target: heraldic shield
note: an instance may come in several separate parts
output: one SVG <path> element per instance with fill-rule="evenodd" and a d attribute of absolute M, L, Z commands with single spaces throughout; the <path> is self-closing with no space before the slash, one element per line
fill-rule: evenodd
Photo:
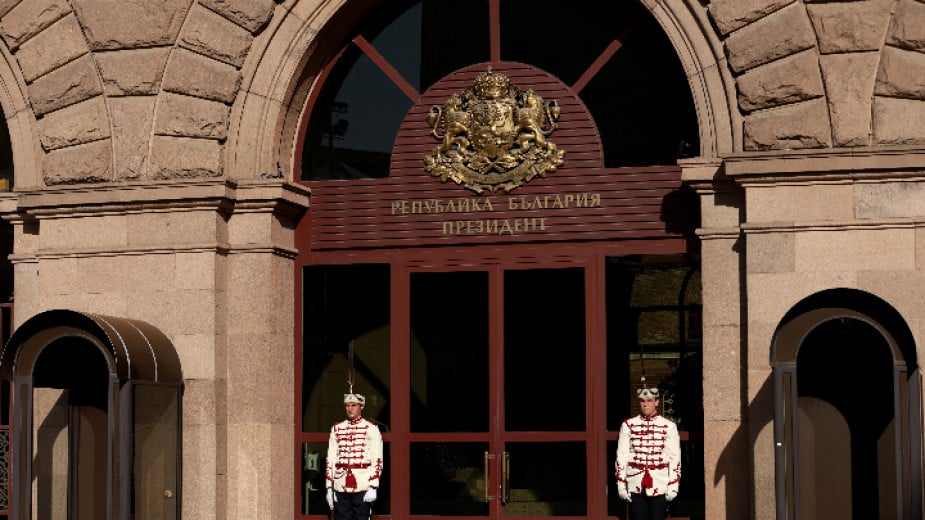
<path fill-rule="evenodd" d="M 432 135 L 443 142 L 424 158 L 425 170 L 444 181 L 451 180 L 477 193 L 509 192 L 536 177 L 544 177 L 564 163 L 564 152 L 547 138 L 556 130 L 560 109 L 555 101 L 544 101 L 542 97 L 532 90 L 523 91 L 510 83 L 509 77 L 489 70 L 476 77 L 472 86 L 450 96 L 442 106 L 433 106 L 427 116 L 427 122 L 432 128 Z"/>

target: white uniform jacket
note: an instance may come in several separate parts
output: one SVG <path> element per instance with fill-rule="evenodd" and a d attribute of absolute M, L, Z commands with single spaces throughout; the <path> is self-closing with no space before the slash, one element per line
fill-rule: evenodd
<path fill-rule="evenodd" d="M 681 476 L 680 443 L 676 424 L 672 421 L 656 414 L 647 418 L 641 415 L 625 420 L 621 426 L 618 442 L 615 465 L 617 486 L 624 486 L 628 493 L 644 494 L 650 496 L 665 495 L 668 500 L 672 500 L 677 495 Z"/>
<path fill-rule="evenodd" d="M 349 493 L 364 492 L 370 487 L 378 487 L 382 469 L 383 445 L 380 430 L 375 424 L 361 417 L 354 420 L 347 420 L 336 423 L 331 429 L 326 464 L 326 487 L 331 488 L 338 492 L 345 492 Z"/>

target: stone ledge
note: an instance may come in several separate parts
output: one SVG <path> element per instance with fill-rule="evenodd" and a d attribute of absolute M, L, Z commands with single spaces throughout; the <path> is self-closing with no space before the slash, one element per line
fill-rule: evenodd
<path fill-rule="evenodd" d="M 772 184 L 791 181 L 822 180 L 832 181 L 865 178 L 887 178 L 922 177 L 925 173 L 925 147 L 870 147 L 777 151 L 727 155 L 722 158 L 726 175 L 740 182 Z"/>
<path fill-rule="evenodd" d="M 88 186 L 70 186 L 25 190 L 6 195 L 5 199 L 15 201 L 19 211 L 36 216 L 63 216 L 76 213 L 81 214 L 123 212 L 133 208 L 139 210 L 143 209 L 222 207 L 233 209 L 239 205 L 249 208 L 279 208 L 290 205 L 297 211 L 303 211 L 309 207 L 310 190 L 307 186 L 286 181 L 252 180 L 199 179 L 173 182 L 137 181 L 118 183 L 96 184 Z"/>

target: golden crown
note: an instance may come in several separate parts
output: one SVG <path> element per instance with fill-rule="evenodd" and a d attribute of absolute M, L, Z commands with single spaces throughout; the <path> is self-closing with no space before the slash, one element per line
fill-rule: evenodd
<path fill-rule="evenodd" d="M 474 87 L 477 94 L 481 97 L 489 99 L 494 99 L 506 93 L 510 85 L 510 81 L 506 76 L 494 72 L 489 69 L 488 71 L 479 75 L 474 81 Z"/>

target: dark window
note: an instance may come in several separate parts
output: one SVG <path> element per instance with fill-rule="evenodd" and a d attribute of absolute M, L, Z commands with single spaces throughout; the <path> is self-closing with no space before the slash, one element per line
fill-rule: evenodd
<path fill-rule="evenodd" d="M 576 0 L 566 10 L 555 0 L 501 0 L 498 24 L 500 59 L 534 65 L 573 86 L 584 77 L 587 82 L 578 94 L 592 114 L 603 141 L 606 167 L 666 165 L 699 152 L 699 136 L 694 108 L 686 76 L 670 42 L 647 10 L 633 1 L 601 2 L 594 0 Z M 399 127 L 413 100 L 382 70 L 391 66 L 419 94 L 455 69 L 491 60 L 491 23 L 488 1 L 420 0 L 416 2 L 387 2 L 350 36 L 325 81 L 313 106 L 303 146 L 302 180 L 388 178 L 390 153 Z M 619 46 L 599 70 L 593 65 L 615 45 Z M 366 54 L 358 44 L 368 42 L 376 52 Z"/>

